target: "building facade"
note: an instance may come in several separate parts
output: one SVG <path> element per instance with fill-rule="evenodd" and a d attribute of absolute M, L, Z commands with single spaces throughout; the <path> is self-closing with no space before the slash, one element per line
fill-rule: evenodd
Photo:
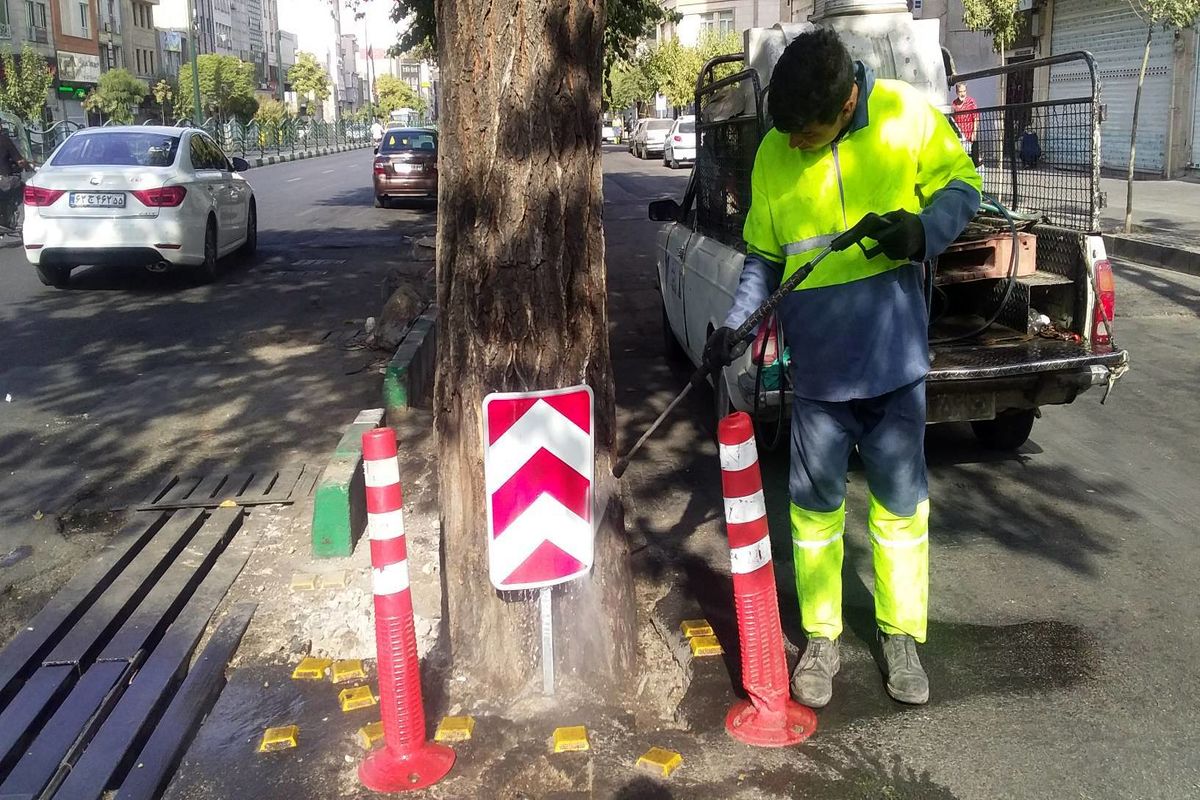
<path fill-rule="evenodd" d="M 779 0 L 663 0 L 662 7 L 681 16 L 680 21 L 660 23 L 657 33 L 658 42 L 677 37 L 683 45 L 694 46 L 707 31 L 720 34 L 740 32 L 753 27 L 769 27 L 789 18 L 781 16 L 783 8 Z"/>

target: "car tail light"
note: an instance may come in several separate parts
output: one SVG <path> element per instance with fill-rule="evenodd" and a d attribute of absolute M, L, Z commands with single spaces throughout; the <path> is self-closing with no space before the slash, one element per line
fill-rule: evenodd
<path fill-rule="evenodd" d="M 66 191 L 60 190 L 47 189 L 35 186 L 25 185 L 23 193 L 23 201 L 25 205 L 40 207 L 45 207 L 50 206 L 60 198 Z"/>
<path fill-rule="evenodd" d="M 132 194 L 144 205 L 148 207 L 178 207 L 183 201 L 187 190 L 181 186 L 167 186 L 161 188 L 133 191 Z"/>
<path fill-rule="evenodd" d="M 376 175 L 387 175 L 387 166 L 388 162 L 383 160 L 375 160 L 373 168 L 373 173 Z"/>
<path fill-rule="evenodd" d="M 1110 261 L 1105 258 L 1096 262 L 1093 267 L 1096 287 L 1098 294 L 1095 305 L 1092 333 L 1092 346 L 1111 347 L 1111 324 L 1114 317 L 1115 305 L 1115 282 Z"/>
<path fill-rule="evenodd" d="M 682 137 L 679 135 L 674 135 L 673 137 L 673 141 L 678 142 L 682 142 Z"/>

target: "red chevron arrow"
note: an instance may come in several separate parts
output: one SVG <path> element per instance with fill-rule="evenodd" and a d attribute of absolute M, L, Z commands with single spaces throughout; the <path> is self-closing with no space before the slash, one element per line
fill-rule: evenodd
<path fill-rule="evenodd" d="M 561 579 L 564 575 L 573 575 L 583 571 L 585 565 L 575 558 L 547 540 L 541 544 L 522 564 L 510 573 L 504 583 L 516 586 L 543 582 L 549 580 Z"/>
<path fill-rule="evenodd" d="M 492 495 L 493 537 L 497 537 L 535 501 L 543 494 L 548 494 L 583 520 L 590 520 L 590 508 L 588 500 L 590 485 L 588 480 L 548 450 L 541 448 L 519 470 Z"/>

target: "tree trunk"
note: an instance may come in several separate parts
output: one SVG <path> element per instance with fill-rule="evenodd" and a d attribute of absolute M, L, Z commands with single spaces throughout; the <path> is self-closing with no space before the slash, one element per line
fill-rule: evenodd
<path fill-rule="evenodd" d="M 1148 26 L 1144 51 L 1135 98 L 1131 128 L 1130 151 L 1127 178 L 1127 192 L 1124 233 L 1132 233 L 1132 228 L 1135 156 L 1136 152 L 1136 137 L 1140 104 L 1142 97 L 1145 76 L 1147 71 L 1153 31 L 1153 26 Z"/>
<path fill-rule="evenodd" d="M 607 325 L 599 123 L 604 0 L 569 0 L 549 5 L 521 0 L 437 0 L 436 11 L 443 92 L 440 125 L 437 285 L 440 330 L 435 406 L 450 648 L 455 667 L 487 692 L 479 698 L 504 704 L 537 685 L 540 650 L 536 592 L 495 592 L 488 580 L 481 405 L 488 392 L 545 389 L 588 383 L 595 392 L 597 486 L 610 481 L 615 444 L 615 404 Z M 596 697 L 617 697 L 634 672 L 635 621 L 631 569 L 618 499 L 597 532 L 593 574 L 554 590 L 556 630 L 555 652 L 560 679 L 584 681 Z"/>

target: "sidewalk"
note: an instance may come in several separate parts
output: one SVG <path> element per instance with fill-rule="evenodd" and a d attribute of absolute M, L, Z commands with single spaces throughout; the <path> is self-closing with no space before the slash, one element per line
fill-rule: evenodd
<path fill-rule="evenodd" d="M 1134 233 L 1123 234 L 1126 193 L 1125 180 L 1110 178 L 1101 178 L 1101 190 L 1107 194 L 1107 207 L 1101 210 L 1101 226 L 1108 256 L 1115 257 L 1200 276 L 1200 183 L 1180 180 L 1162 181 L 1134 181 Z"/>

